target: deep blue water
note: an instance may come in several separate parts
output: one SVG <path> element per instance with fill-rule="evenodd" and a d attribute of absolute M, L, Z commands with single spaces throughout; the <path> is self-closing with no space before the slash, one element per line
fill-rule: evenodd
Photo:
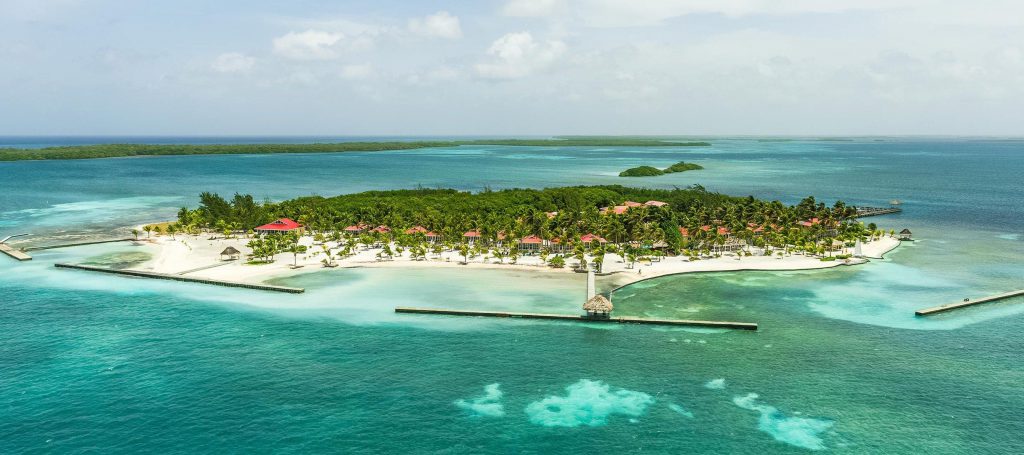
<path fill-rule="evenodd" d="M 517 453 L 798 453 L 817 449 L 845 453 L 1024 453 L 1024 365 L 1021 361 L 1024 308 L 1020 299 L 919 321 L 912 309 L 1019 287 L 1024 275 L 1024 142 L 967 140 L 884 140 L 763 142 L 723 138 L 707 149 L 469 147 L 377 153 L 170 157 L 0 163 L 0 233 L 34 232 L 36 243 L 109 234 L 110 228 L 167 218 L 202 191 L 245 192 L 272 199 L 419 185 L 469 189 L 624 182 L 614 174 L 635 164 L 667 165 L 685 158 L 708 169 L 625 183 L 662 187 L 700 184 L 712 190 L 793 202 L 812 194 L 823 200 L 878 205 L 896 197 L 904 201 L 905 213 L 871 220 L 886 228 L 911 228 L 918 240 L 866 266 L 811 272 L 745 272 L 666 277 L 626 287 L 613 295 L 618 313 L 635 315 L 756 321 L 762 326 L 756 333 L 621 326 L 610 328 L 537 322 L 458 320 L 395 316 L 394 305 L 420 305 L 573 311 L 582 283 L 499 272 L 352 270 L 313 274 L 285 280 L 310 290 L 296 298 L 175 283 L 160 283 L 52 270 L 52 262 L 79 261 L 109 253 L 111 246 L 47 251 L 26 265 L 0 258 L 0 453 L 168 452 Z"/>

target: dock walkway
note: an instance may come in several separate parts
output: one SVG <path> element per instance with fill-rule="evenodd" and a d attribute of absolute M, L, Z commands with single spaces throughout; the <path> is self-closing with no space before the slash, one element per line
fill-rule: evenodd
<path fill-rule="evenodd" d="M 864 217 L 877 216 L 902 212 L 902 208 L 892 207 L 857 207 L 856 212 L 855 218 L 860 218 Z"/>
<path fill-rule="evenodd" d="M 32 260 L 31 256 L 20 250 L 14 248 L 4 243 L 0 243 L 0 252 L 1 252 L 19 261 L 25 261 Z"/>
<path fill-rule="evenodd" d="M 1018 290 L 989 296 L 974 300 L 968 300 L 920 310 L 915 312 L 915 316 L 926 316 L 938 313 L 966 307 L 1001 300 L 1008 298 L 1024 295 L 1024 290 Z"/>
<path fill-rule="evenodd" d="M 187 277 L 173 274 L 167 274 L 135 270 L 117 270 L 99 267 L 72 264 L 57 263 L 53 265 L 58 268 L 72 269 L 129 276 L 147 278 L 168 280 L 242 288 L 269 291 L 280 292 L 297 294 L 305 292 L 303 288 L 299 288 L 253 283 L 248 283 L 200 278 Z"/>
<path fill-rule="evenodd" d="M 129 238 L 125 238 L 123 239 L 102 240 L 81 242 L 66 244 L 60 244 L 54 245 L 33 247 L 25 248 L 26 251 L 34 251 L 54 249 L 73 247 L 91 245 L 120 242 L 131 241 L 135 239 Z"/>
<path fill-rule="evenodd" d="M 605 319 L 590 318 L 580 315 L 507 312 L 442 309 L 407 307 L 396 307 L 394 311 L 398 313 L 425 314 L 460 316 L 475 316 L 505 318 L 560 320 L 580 322 L 604 322 L 683 326 L 748 330 L 757 330 L 758 325 L 754 323 L 719 321 L 685 320 L 663 319 L 649 319 L 629 317 L 612 317 Z"/>

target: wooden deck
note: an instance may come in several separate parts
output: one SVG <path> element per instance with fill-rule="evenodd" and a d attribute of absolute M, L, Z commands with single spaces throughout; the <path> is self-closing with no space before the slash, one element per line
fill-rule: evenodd
<path fill-rule="evenodd" d="M 758 330 L 758 325 L 754 323 L 719 321 L 685 320 L 663 319 L 649 319 L 629 317 L 611 317 L 607 319 L 594 319 L 579 315 L 575 315 L 540 313 L 529 313 L 467 310 L 403 307 L 398 307 L 393 310 L 397 313 L 425 314 L 459 316 L 469 316 L 507 318 L 558 320 L 580 322 L 593 322 L 649 324 L 656 325 L 689 326 L 746 330 Z"/>
<path fill-rule="evenodd" d="M 20 250 L 14 248 L 4 243 L 0 243 L 0 252 L 1 252 L 19 261 L 25 261 L 32 260 L 31 256 Z"/>
<path fill-rule="evenodd" d="M 117 270 L 105 268 L 82 265 L 57 263 L 54 267 L 122 275 L 134 277 L 169 280 L 205 284 L 269 291 L 298 294 L 304 292 L 304 288 L 299 288 L 253 283 L 248 283 L 210 279 L 187 277 L 178 275 L 134 270 Z"/>
<path fill-rule="evenodd" d="M 1018 296 L 1024 295 L 1024 290 L 1018 290 L 989 296 L 978 299 L 959 302 L 948 304 L 916 311 L 914 315 L 921 316 L 925 316 L 970 306 L 992 302 Z"/>

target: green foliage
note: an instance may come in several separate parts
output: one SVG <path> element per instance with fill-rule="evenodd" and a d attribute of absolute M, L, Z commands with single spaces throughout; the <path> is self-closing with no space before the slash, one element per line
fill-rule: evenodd
<path fill-rule="evenodd" d="M 0 161 L 101 158 L 143 156 L 176 155 L 241 154 L 368 152 L 417 149 L 437 147 L 451 147 L 469 145 L 542 146 L 618 146 L 641 147 L 679 147 L 710 146 L 708 142 L 671 142 L 655 139 L 612 137 L 533 139 L 501 139 L 446 141 L 405 141 L 296 144 L 204 144 L 200 145 L 182 144 L 108 144 L 53 147 L 34 149 L 0 148 Z"/>
<path fill-rule="evenodd" d="M 703 169 L 703 167 L 697 164 L 680 161 L 663 170 L 650 166 L 641 166 L 628 169 L 619 173 L 619 177 L 641 177 L 658 176 L 670 173 L 684 172 L 686 171 Z"/>
<path fill-rule="evenodd" d="M 697 170 L 704 169 L 702 166 L 694 163 L 687 163 L 683 161 L 674 164 L 665 169 L 663 173 L 670 173 L 683 172 L 691 170 Z"/>
<path fill-rule="evenodd" d="M 651 166 L 641 166 L 628 169 L 619 173 L 619 177 L 638 177 L 659 176 L 664 174 L 665 172 L 661 170 Z"/>

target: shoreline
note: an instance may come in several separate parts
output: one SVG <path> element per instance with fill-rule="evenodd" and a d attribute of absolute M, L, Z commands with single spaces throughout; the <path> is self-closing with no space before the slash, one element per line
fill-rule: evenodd
<path fill-rule="evenodd" d="M 408 252 L 390 259 L 378 259 L 377 254 L 382 248 L 362 248 L 350 257 L 334 260 L 334 267 L 326 267 L 322 264 L 324 244 L 314 244 L 311 237 L 303 237 L 299 242 L 309 248 L 309 252 L 296 256 L 289 253 L 279 253 L 274 262 L 267 264 L 246 264 L 244 257 L 236 260 L 222 260 L 219 252 L 230 246 L 242 251 L 249 239 L 209 237 L 202 235 L 177 235 L 174 240 L 165 235 L 148 239 L 140 239 L 135 243 L 145 248 L 153 255 L 150 259 L 130 269 L 208 279 L 264 284 L 268 280 L 285 278 L 327 270 L 390 268 L 452 268 L 500 270 L 552 274 L 571 274 L 580 273 L 570 266 L 575 260 L 569 257 L 565 268 L 554 268 L 543 264 L 538 256 L 521 256 L 515 264 L 486 257 L 471 257 L 467 263 L 457 251 L 445 251 L 439 256 L 430 253 L 427 259 L 412 259 Z M 720 257 L 691 261 L 681 256 L 667 256 L 656 262 L 637 262 L 631 267 L 618 255 L 606 254 L 602 272 L 598 276 L 599 287 L 610 293 L 629 284 L 665 276 L 692 273 L 754 271 L 791 271 L 824 269 L 850 265 L 860 265 L 882 257 L 902 244 L 894 238 L 884 237 L 878 240 L 863 244 L 864 257 L 822 262 L 818 257 L 792 254 L 783 257 L 758 255 L 740 258 L 728 253 Z M 334 242 L 327 242 L 326 245 L 334 249 Z"/>

